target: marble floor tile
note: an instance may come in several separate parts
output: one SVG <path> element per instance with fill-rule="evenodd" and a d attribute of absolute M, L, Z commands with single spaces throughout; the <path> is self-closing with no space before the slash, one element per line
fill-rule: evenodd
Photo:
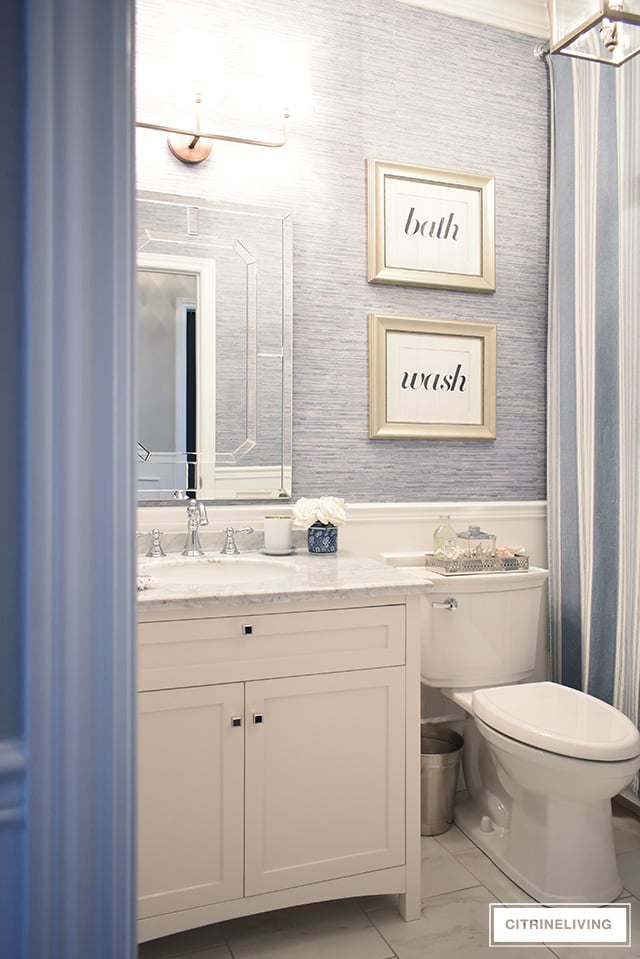
<path fill-rule="evenodd" d="M 183 953 L 180 959 L 234 959 L 232 954 L 227 945 L 216 946 L 199 949 L 194 952 Z"/>
<path fill-rule="evenodd" d="M 477 847 L 454 823 L 447 832 L 443 833 L 436 837 L 438 843 L 455 856 L 457 856 L 461 853 L 475 851 Z"/>
<path fill-rule="evenodd" d="M 355 900 L 343 900 L 338 902 L 314 904 L 280 911 L 253 918 L 251 922 L 240 920 L 225 924 L 225 933 L 233 959 L 326 959 L 330 957 L 349 959 L 393 959 L 393 952 Z"/>
<path fill-rule="evenodd" d="M 398 914 L 388 908 L 370 911 L 369 917 L 393 950 L 398 959 L 425 959 L 430 956 L 439 959 L 520 959 L 553 959 L 552 953 L 544 947 L 528 947 L 524 956 L 521 948 L 502 947 L 498 949 L 489 946 L 489 905 L 496 898 L 481 885 L 432 898 L 424 902 L 421 919 L 406 924 Z"/>
<path fill-rule="evenodd" d="M 536 902 L 529 895 L 511 880 L 479 849 L 475 848 L 472 852 L 461 853 L 458 857 L 458 861 L 468 869 L 499 902 L 510 903 L 531 903 Z"/>
<path fill-rule="evenodd" d="M 634 896 L 640 898 L 640 855 L 632 851 L 618 854 L 617 861 L 619 871 L 624 887 Z"/>
<path fill-rule="evenodd" d="M 444 855 L 423 858 L 421 865 L 421 898 L 423 902 L 429 898 L 447 893 L 480 885 L 479 880 L 455 858 L 444 849 Z"/>
<path fill-rule="evenodd" d="M 225 953 L 216 954 L 212 951 L 214 947 L 223 946 L 225 941 L 219 924 L 214 924 L 167 936 L 161 939 L 139 944 L 138 959 L 174 959 L 174 957 L 186 957 L 193 958 L 194 953 L 201 959 L 201 954 L 214 959 L 226 959 Z M 202 951 L 209 949 L 208 953 Z"/>
<path fill-rule="evenodd" d="M 398 908 L 398 894 L 383 894 L 381 895 L 367 896 L 359 897 L 357 900 L 358 903 L 365 912 L 386 907 L 397 910 Z"/>
<path fill-rule="evenodd" d="M 188 940 L 179 940 L 176 935 L 162 939 L 140 944 L 138 951 L 138 959 L 234 959 L 226 944 L 209 945 L 202 942 L 198 945 Z M 170 945 L 166 944 L 169 939 L 174 940 Z"/>
<path fill-rule="evenodd" d="M 423 836 L 421 839 L 421 859 L 431 858 L 453 858 L 453 853 L 440 842 L 438 837 L 427 837 Z"/>

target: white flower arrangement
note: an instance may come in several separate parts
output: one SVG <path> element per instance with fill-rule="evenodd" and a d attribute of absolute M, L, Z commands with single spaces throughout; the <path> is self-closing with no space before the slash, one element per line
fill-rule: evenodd
<path fill-rule="evenodd" d="M 343 524 L 346 520 L 346 513 L 344 507 L 344 500 L 337 497 L 325 496 L 318 498 L 300 498 L 295 504 L 293 510 L 293 520 L 296 525 L 307 527 L 317 524 L 336 527 Z"/>

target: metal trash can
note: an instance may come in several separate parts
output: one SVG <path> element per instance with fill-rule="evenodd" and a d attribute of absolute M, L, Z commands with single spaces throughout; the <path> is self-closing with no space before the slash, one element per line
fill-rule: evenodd
<path fill-rule="evenodd" d="M 421 729 L 421 835 L 426 836 L 438 835 L 447 831 L 453 822 L 453 812 L 463 744 L 463 738 L 453 730 L 442 726 L 425 724 Z"/>

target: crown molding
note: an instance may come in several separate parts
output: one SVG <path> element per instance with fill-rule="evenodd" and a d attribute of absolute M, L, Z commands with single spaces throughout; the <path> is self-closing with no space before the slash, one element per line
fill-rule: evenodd
<path fill-rule="evenodd" d="M 548 4 L 546 0 L 511 0 L 507 3 L 503 0 L 398 0 L 404 3 L 448 15 L 468 19 L 546 40 L 550 36 Z"/>

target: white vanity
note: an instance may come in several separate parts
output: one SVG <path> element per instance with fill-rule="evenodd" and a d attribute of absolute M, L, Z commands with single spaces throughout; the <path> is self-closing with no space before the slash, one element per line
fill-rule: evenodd
<path fill-rule="evenodd" d="M 230 918 L 307 902 L 368 894 L 399 893 L 400 910 L 407 920 L 420 914 L 419 737 L 419 598 L 426 586 L 410 573 L 353 555 L 313 556 L 301 551 L 297 556 L 262 561 L 258 554 L 209 563 L 210 581 L 200 562 L 196 586 L 179 583 L 190 576 L 178 560 L 173 578 L 166 560 L 158 560 L 156 585 L 139 593 L 139 744 L 138 749 L 139 941 Z"/>

